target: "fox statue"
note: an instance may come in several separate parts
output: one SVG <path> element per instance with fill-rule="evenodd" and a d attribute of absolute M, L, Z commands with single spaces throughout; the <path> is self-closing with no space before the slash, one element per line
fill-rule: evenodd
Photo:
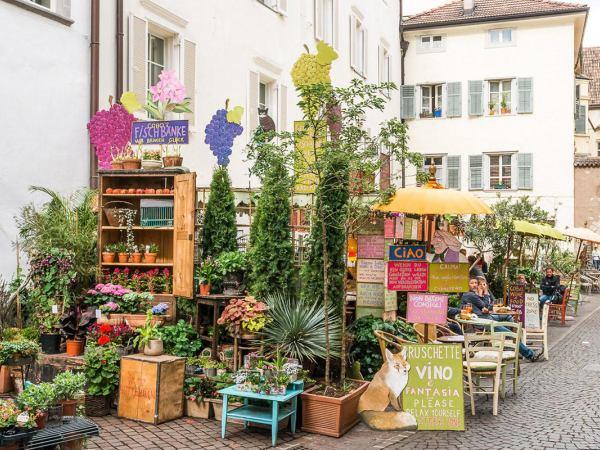
<path fill-rule="evenodd" d="M 415 417 L 411 414 L 400 410 L 400 405 L 398 399 L 407 384 L 410 367 L 406 359 L 406 348 L 397 354 L 393 354 L 386 348 L 384 363 L 360 398 L 358 406 L 358 411 L 364 423 L 372 429 L 384 431 L 399 430 L 417 430 L 417 423 Z M 391 404 L 395 411 L 384 411 Z"/>

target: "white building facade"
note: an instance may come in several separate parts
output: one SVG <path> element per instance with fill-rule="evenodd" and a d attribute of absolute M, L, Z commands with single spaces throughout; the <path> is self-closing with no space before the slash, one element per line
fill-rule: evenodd
<path fill-rule="evenodd" d="M 587 8 L 539 0 L 523 0 L 517 8 L 512 3 L 495 0 L 458 1 L 404 20 L 404 38 L 408 43 L 405 61 L 406 78 L 402 91 L 402 117 L 408 120 L 411 150 L 425 154 L 425 165 L 437 165 L 439 182 L 450 188 L 467 190 L 493 203 L 494 199 L 526 195 L 538 200 L 538 204 L 556 218 L 556 225 L 562 228 L 572 226 L 574 213 L 573 174 L 574 148 L 574 106 L 575 68 L 578 62 Z"/>

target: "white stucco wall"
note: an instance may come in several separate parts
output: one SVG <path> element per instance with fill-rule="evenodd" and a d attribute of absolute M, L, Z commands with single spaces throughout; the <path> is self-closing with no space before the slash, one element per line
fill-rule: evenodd
<path fill-rule="evenodd" d="M 557 218 L 557 227 L 571 226 L 573 222 L 573 156 L 574 150 L 573 95 L 574 77 L 573 73 L 574 35 L 573 19 L 566 16 L 552 19 L 527 20 L 470 26 L 462 26 L 406 32 L 406 38 L 410 43 L 406 59 L 406 85 L 462 81 L 462 118 L 418 119 L 409 121 L 411 149 L 426 154 L 461 155 L 461 186 L 464 191 L 468 188 L 468 155 L 507 151 L 533 154 L 533 189 L 520 191 L 473 191 L 477 195 L 493 201 L 499 193 L 502 197 L 524 195 L 539 199 L 539 204 Z M 534 85 L 532 114 L 516 114 L 504 116 L 487 116 L 487 99 L 484 103 L 486 116 L 472 117 L 468 116 L 468 80 L 532 77 Z M 486 48 L 486 29 L 512 27 L 516 30 L 516 45 L 498 48 Z M 442 34 L 446 36 L 446 48 L 444 52 L 419 54 L 416 50 L 416 38 L 423 34 Z"/>
<path fill-rule="evenodd" d="M 0 96 L 3 106 L 0 110 L 0 127 L 4 132 L 3 161 L 0 165 L 0 264 L 0 275 L 9 279 L 15 271 L 15 255 L 11 244 L 16 238 L 15 216 L 23 205 L 33 201 L 39 202 L 43 197 L 32 195 L 27 189 L 32 185 L 44 186 L 64 193 L 69 193 L 88 184 L 89 151 L 86 124 L 89 117 L 89 0 L 73 1 L 71 17 L 75 21 L 70 27 L 5 2 L 0 2 L 0 28 L 3 38 L 0 42 L 0 54 L 2 58 L 2 69 L 0 73 Z"/>

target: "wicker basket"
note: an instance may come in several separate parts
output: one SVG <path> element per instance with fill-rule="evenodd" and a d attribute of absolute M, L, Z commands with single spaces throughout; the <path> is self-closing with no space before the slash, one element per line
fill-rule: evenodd
<path fill-rule="evenodd" d="M 85 395 L 85 405 L 86 415 L 92 417 L 102 417 L 108 415 L 110 411 L 110 396 L 97 396 Z"/>
<path fill-rule="evenodd" d="M 108 221 L 109 225 L 113 227 L 117 227 L 121 226 L 119 219 L 118 220 L 119 211 L 125 210 L 128 208 L 105 208 L 104 211 Z M 134 210 L 134 213 L 137 214 L 137 211 Z"/>

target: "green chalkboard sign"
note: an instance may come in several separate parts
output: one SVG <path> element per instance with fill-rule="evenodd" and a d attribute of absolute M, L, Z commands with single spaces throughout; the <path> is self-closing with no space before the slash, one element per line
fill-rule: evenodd
<path fill-rule="evenodd" d="M 443 345 L 406 345 L 407 351 L 407 360 L 410 366 L 408 383 L 403 392 L 403 410 L 409 412 L 416 418 L 419 430 L 464 430 L 464 412 L 462 360 L 461 345 L 457 344 Z"/>

